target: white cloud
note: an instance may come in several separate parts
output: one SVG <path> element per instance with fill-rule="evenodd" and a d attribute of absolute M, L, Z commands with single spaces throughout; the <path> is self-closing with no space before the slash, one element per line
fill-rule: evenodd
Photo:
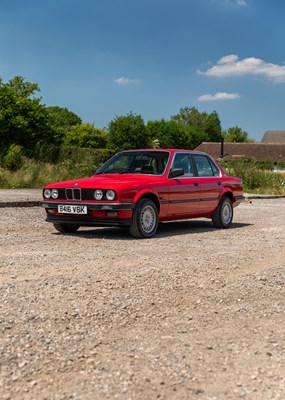
<path fill-rule="evenodd" d="M 247 75 L 260 76 L 264 76 L 276 82 L 285 82 L 285 66 L 269 63 L 255 57 L 251 57 L 240 60 L 237 55 L 228 55 L 223 57 L 218 61 L 216 65 L 210 68 L 205 72 L 197 71 L 197 73 L 202 75 L 218 77 L 233 76 L 243 76 Z"/>
<path fill-rule="evenodd" d="M 237 4 L 239 6 L 247 6 L 247 0 L 212 0 L 212 3 L 219 3 L 223 5 L 230 5 L 230 6 L 234 4 Z"/>
<path fill-rule="evenodd" d="M 237 99 L 241 97 L 240 94 L 236 93 L 217 92 L 215 95 L 207 94 L 203 95 L 198 98 L 199 101 L 211 101 L 228 100 L 232 100 Z"/>
<path fill-rule="evenodd" d="M 141 81 L 138 79 L 131 79 L 123 77 L 120 77 L 116 79 L 115 78 L 114 82 L 120 85 L 135 85 L 140 83 Z"/>

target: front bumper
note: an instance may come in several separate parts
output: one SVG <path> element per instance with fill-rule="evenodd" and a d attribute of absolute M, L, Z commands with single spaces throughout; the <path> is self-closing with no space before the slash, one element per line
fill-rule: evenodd
<path fill-rule="evenodd" d="M 110 203 L 104 202 L 100 203 L 86 202 L 70 202 L 47 201 L 43 200 L 40 205 L 46 209 L 47 216 L 46 221 L 52 223 L 69 224 L 83 226 L 131 226 L 131 219 L 132 211 L 135 207 L 135 203 Z M 58 205 L 87 206 L 87 214 L 72 214 L 58 213 Z M 112 215 L 116 213 L 116 217 Z"/>
<path fill-rule="evenodd" d="M 123 218 L 125 219 L 115 218 L 108 218 L 104 219 L 96 218 L 91 218 L 93 217 L 86 218 L 70 216 L 63 216 L 47 215 L 46 222 L 56 223 L 63 224 L 69 224 L 81 226 L 92 227 L 90 226 L 97 227 L 114 226 L 123 227 L 127 227 L 131 225 L 131 219 Z"/>
<path fill-rule="evenodd" d="M 57 210 L 58 205 L 62 205 L 83 206 L 87 206 L 88 211 L 92 211 L 96 210 L 103 211 L 108 211 L 129 210 L 133 210 L 136 204 L 132 203 L 118 203 L 104 202 L 100 203 L 86 202 L 74 202 L 70 201 L 65 202 L 47 201 L 45 200 L 41 202 L 41 206 L 47 209 L 48 208 L 56 208 Z"/>

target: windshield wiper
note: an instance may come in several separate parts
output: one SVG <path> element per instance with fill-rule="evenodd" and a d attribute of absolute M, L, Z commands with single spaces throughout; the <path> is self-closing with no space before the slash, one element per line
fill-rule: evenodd
<path fill-rule="evenodd" d="M 102 174 L 121 174 L 126 173 L 132 170 L 125 168 L 114 168 L 116 169 L 112 169 L 108 170 L 108 169 L 101 172 L 99 173 Z"/>
<path fill-rule="evenodd" d="M 132 169 L 128 168 L 129 169 L 122 169 L 120 173 L 121 174 L 130 173 L 134 174 L 132 173 L 137 173 L 138 171 L 137 172 Z"/>

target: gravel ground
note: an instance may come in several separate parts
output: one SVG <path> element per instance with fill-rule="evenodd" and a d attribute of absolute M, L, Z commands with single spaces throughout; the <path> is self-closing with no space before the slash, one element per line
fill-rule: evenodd
<path fill-rule="evenodd" d="M 208 400 L 233 399 L 284 400 L 285 393 L 285 199 L 265 199 L 244 203 L 235 210 L 234 224 L 230 230 L 215 230 L 208 220 L 195 220 L 161 225 L 156 236 L 148 240 L 136 240 L 130 237 L 127 230 L 105 228 L 83 229 L 72 235 L 61 235 L 54 230 L 51 224 L 44 222 L 44 210 L 39 207 L 1 209 L 0 241 L 0 400 L 46 399 L 75 400 L 117 399 L 124 400 L 157 399 L 198 399 Z"/>
<path fill-rule="evenodd" d="M 42 190 L 40 189 L 0 189 L 0 205 L 1 207 L 1 203 L 5 202 L 10 203 L 10 202 L 29 201 L 36 201 L 36 200 L 40 201 L 42 198 Z"/>

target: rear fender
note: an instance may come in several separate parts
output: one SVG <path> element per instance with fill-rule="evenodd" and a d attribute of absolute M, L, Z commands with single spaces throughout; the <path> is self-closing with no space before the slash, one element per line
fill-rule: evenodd
<path fill-rule="evenodd" d="M 220 202 L 220 200 L 223 196 L 227 197 L 231 200 L 232 204 L 234 201 L 234 197 L 233 193 L 231 189 L 225 187 L 221 193 L 220 192 L 219 200 Z"/>

